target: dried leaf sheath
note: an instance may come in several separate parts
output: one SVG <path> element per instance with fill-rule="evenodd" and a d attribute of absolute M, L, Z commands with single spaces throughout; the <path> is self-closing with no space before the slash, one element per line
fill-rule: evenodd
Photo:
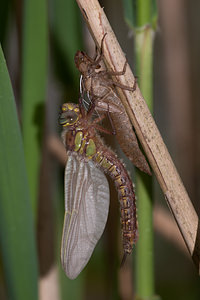
<path fill-rule="evenodd" d="M 95 105 L 97 110 L 100 112 L 110 111 L 109 112 L 113 124 L 116 131 L 116 136 L 121 148 L 126 155 L 132 162 L 132 163 L 142 171 L 146 173 L 151 174 L 151 172 L 148 164 L 138 145 L 137 139 L 133 130 L 132 125 L 126 112 L 125 109 L 116 93 L 115 86 L 119 84 L 115 82 L 111 79 L 110 72 L 106 71 L 99 71 L 100 63 L 102 59 L 102 55 L 94 60 L 86 55 L 88 54 L 81 51 L 77 51 L 75 58 L 75 62 L 76 66 L 82 74 L 82 84 L 83 90 L 89 94 L 91 101 L 95 101 Z M 112 75 L 116 74 L 119 76 L 125 73 L 125 69 L 121 72 L 113 72 Z M 121 88 L 127 89 L 131 90 L 132 88 L 127 87 L 120 85 Z"/>

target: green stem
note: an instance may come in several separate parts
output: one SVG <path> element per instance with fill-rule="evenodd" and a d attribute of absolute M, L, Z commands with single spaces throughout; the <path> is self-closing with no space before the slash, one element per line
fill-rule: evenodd
<path fill-rule="evenodd" d="M 137 13 L 136 19 L 137 27 L 142 27 L 146 24 L 150 24 L 152 17 L 152 1 L 150 0 L 145 0 L 147 1 L 141 0 L 136 0 L 136 15 Z"/>
<path fill-rule="evenodd" d="M 30 189 L 33 210 L 36 215 L 37 207 L 38 186 L 39 180 L 40 150 L 41 132 L 43 118 L 46 87 L 47 69 L 47 4 L 45 0 L 27 0 L 25 3 L 23 29 L 24 27 L 23 38 L 22 74 L 22 104 L 23 106 L 22 115 L 23 137 L 26 163 Z"/>
<path fill-rule="evenodd" d="M 154 32 L 151 24 L 153 24 L 156 16 L 155 4 L 155 0 L 123 0 L 124 5 L 125 19 L 127 23 L 133 31 L 135 35 L 136 72 L 139 79 L 138 82 L 143 95 L 147 102 L 149 108 L 152 112 L 153 104 L 153 38 Z M 138 174 L 136 184 L 137 197 L 139 237 L 136 249 L 136 292 L 138 299 L 153 299 L 154 291 L 154 266 L 153 243 L 152 206 L 152 178 L 145 174 L 141 174 L 138 170 Z"/>
<path fill-rule="evenodd" d="M 154 264 L 153 241 L 152 214 L 152 184 L 151 179 L 148 178 L 147 175 L 141 174 L 138 173 L 136 185 L 137 185 L 138 207 L 138 212 L 139 234 L 139 238 L 136 249 L 136 293 L 140 298 L 145 299 L 154 296 Z"/>
<path fill-rule="evenodd" d="M 144 174 L 138 173 L 137 180 L 138 210 L 139 236 L 136 253 L 136 293 L 139 299 L 152 299 L 154 292 L 154 262 L 153 239 L 152 204 L 152 178 Z M 153 54 L 152 56 L 153 48 L 153 31 L 150 25 L 151 15 L 151 2 L 149 1 L 137 0 L 137 28 L 135 32 L 136 67 L 136 73 L 139 78 L 139 85 L 143 95 L 151 111 L 153 107 Z"/>

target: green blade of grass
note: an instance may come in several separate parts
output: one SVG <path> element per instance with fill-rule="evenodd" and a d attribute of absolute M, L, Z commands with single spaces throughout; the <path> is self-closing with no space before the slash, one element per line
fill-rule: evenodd
<path fill-rule="evenodd" d="M 78 7 L 75 1 L 71 0 L 66 1 L 62 0 L 50 0 L 51 29 L 53 38 L 53 46 L 55 54 L 57 54 L 55 57 L 57 68 L 60 74 L 65 81 L 65 85 L 69 88 L 72 84 L 79 87 L 79 73 L 75 66 L 74 61 L 74 56 L 77 50 L 82 49 L 82 43 L 81 26 L 80 13 Z"/>
<path fill-rule="evenodd" d="M 24 30 L 23 35 L 22 75 L 22 121 L 24 146 L 27 169 L 30 188 L 31 198 L 34 213 L 36 213 L 37 207 L 38 185 L 40 158 L 40 152 L 41 130 L 44 119 L 44 104 L 46 88 L 47 68 L 47 3 L 43 0 L 28 0 L 24 2 L 24 19 L 23 26 Z"/>
<path fill-rule="evenodd" d="M 26 173 L 22 140 L 12 88 L 2 51 L 0 47 L 0 99 L 1 103 L 0 116 L 0 139 L 1 143 L 0 150 L 0 214 L 0 244 L 8 296 L 11 300 L 20 299 L 18 300 L 37 299 L 37 266 L 36 249 L 34 236 L 32 212 L 31 207 Z"/>

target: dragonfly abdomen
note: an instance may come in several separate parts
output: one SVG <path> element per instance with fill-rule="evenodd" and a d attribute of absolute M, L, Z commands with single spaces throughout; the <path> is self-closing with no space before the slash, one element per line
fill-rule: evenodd
<path fill-rule="evenodd" d="M 109 150 L 102 152 L 98 151 L 97 154 L 92 159 L 103 169 L 105 173 L 108 173 L 113 180 L 115 184 L 118 194 L 120 204 L 121 222 L 122 231 L 123 239 L 123 248 L 125 253 L 130 254 L 132 250 L 134 242 L 135 244 L 138 236 L 137 225 L 137 220 L 136 203 L 135 194 L 132 182 L 122 162 Z"/>

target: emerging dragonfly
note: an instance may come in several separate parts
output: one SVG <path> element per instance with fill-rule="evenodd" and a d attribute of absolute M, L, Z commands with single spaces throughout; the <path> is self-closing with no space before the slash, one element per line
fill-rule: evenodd
<path fill-rule="evenodd" d="M 62 137 L 68 156 L 65 172 L 65 216 L 63 230 L 61 250 L 61 262 L 67 276 L 72 279 L 76 278 L 85 266 L 90 258 L 96 244 L 103 232 L 107 219 L 109 204 L 109 190 L 107 180 L 104 173 L 108 174 L 113 180 L 117 190 L 120 203 L 124 256 L 131 253 L 133 246 L 137 239 L 137 222 L 135 196 L 132 182 L 122 162 L 117 158 L 116 154 L 105 145 L 97 133 L 97 131 L 109 132 L 97 124 L 105 117 L 102 115 L 94 120 L 92 117 L 95 105 L 92 104 L 87 113 L 84 109 L 81 98 L 78 105 L 71 103 L 67 103 L 63 104 L 60 119 L 60 123 L 63 128 Z"/>
<path fill-rule="evenodd" d="M 85 92 L 92 103 L 95 102 L 95 106 L 98 112 L 103 112 L 108 111 L 113 125 L 116 132 L 116 137 L 124 153 L 132 162 L 132 163 L 142 171 L 150 175 L 151 173 L 149 166 L 143 154 L 140 149 L 130 121 L 125 109 L 120 100 L 114 87 L 119 87 L 125 90 L 134 91 L 136 87 L 136 82 L 133 87 L 128 87 L 113 80 L 111 76 L 119 76 L 125 74 L 126 70 L 127 62 L 126 62 L 122 71 L 118 72 L 116 71 L 100 70 L 103 57 L 103 45 L 106 35 L 106 33 L 102 39 L 99 57 L 97 51 L 94 60 L 82 51 L 78 51 L 75 55 L 75 64 L 81 74 L 81 86 L 80 88 L 83 94 Z"/>

